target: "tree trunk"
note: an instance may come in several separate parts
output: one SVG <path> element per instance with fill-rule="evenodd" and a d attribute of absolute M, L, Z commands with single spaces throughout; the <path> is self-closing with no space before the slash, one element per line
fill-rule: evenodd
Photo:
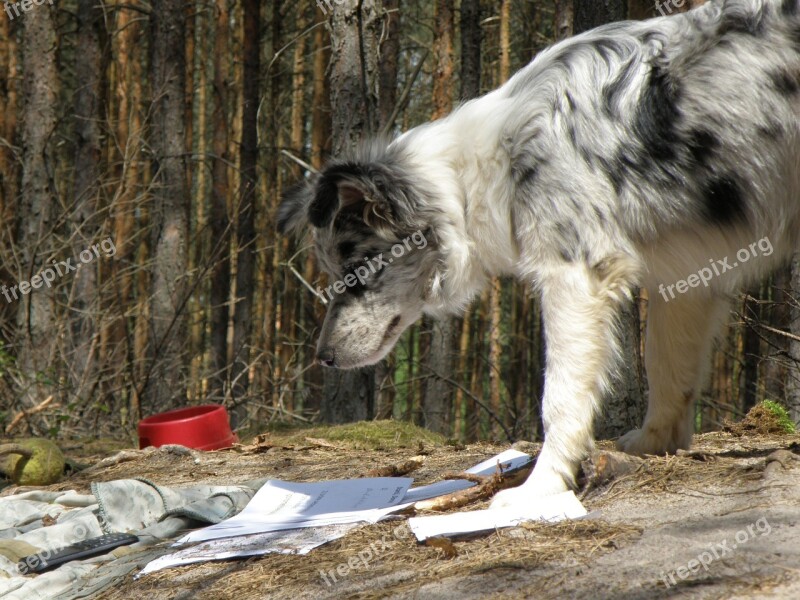
<path fill-rule="evenodd" d="M 573 0 L 555 0 L 554 24 L 555 36 L 556 41 L 560 41 L 568 38 L 573 35 L 574 27 L 574 4 Z"/>
<path fill-rule="evenodd" d="M 303 35 L 295 43 L 293 61 L 292 84 L 291 122 L 290 143 L 291 151 L 299 157 L 303 157 L 305 137 L 305 82 L 306 78 L 305 63 L 307 36 Z M 296 29 L 301 32 L 305 31 L 308 21 L 304 10 L 299 9 L 296 25 Z M 301 177 L 302 171 L 299 164 L 293 163 L 291 167 L 292 179 L 296 180 Z"/>
<path fill-rule="evenodd" d="M 400 49 L 400 0 L 384 0 L 383 6 L 386 11 L 384 37 L 380 49 L 379 100 L 379 121 L 382 128 L 387 125 L 394 109 L 397 99 L 397 80 Z"/>
<path fill-rule="evenodd" d="M 502 403 L 502 366 L 501 362 L 502 350 L 502 282 L 499 278 L 495 278 L 490 282 L 488 315 L 489 327 L 489 353 L 488 368 L 489 390 L 489 405 L 492 412 L 498 418 L 490 420 L 491 439 L 499 439 L 501 432 L 498 421 L 505 419 Z"/>
<path fill-rule="evenodd" d="M 330 150 L 331 125 L 330 104 L 330 93 L 329 80 L 325 71 L 330 61 L 330 39 L 329 32 L 324 27 L 318 27 L 315 32 L 314 49 L 315 53 L 314 64 L 314 78 L 311 116 L 311 165 L 318 170 L 322 169 L 325 156 Z"/>
<path fill-rule="evenodd" d="M 444 117 L 452 110 L 453 96 L 452 92 L 454 71 L 453 64 L 454 14 L 453 0 L 436 0 L 434 15 L 434 38 L 433 47 L 434 71 L 432 75 L 433 81 L 433 104 L 432 119 L 438 119 Z"/>
<path fill-rule="evenodd" d="M 657 16 L 656 7 L 656 2 L 653 0 L 629 0 L 628 5 L 628 18 L 635 20 L 639 20 L 651 18 Z"/>
<path fill-rule="evenodd" d="M 214 97 L 215 103 L 213 141 L 213 182 L 210 211 L 210 223 L 212 238 L 210 297 L 211 302 L 210 317 L 210 337 L 211 371 L 209 395 L 218 400 L 224 398 L 230 384 L 230 366 L 228 362 L 228 339 L 230 287 L 231 283 L 230 248 L 231 244 L 230 215 L 228 208 L 229 185 L 228 176 L 228 163 L 230 159 L 228 151 L 229 136 L 228 127 L 228 86 L 230 82 L 229 59 L 229 16 L 227 0 L 216 0 L 216 33 L 214 54 Z"/>
<path fill-rule="evenodd" d="M 640 426 L 644 418 L 646 406 L 644 392 L 646 385 L 641 356 L 641 339 L 638 297 L 636 301 L 625 305 L 622 309 L 620 317 L 620 341 L 622 352 L 620 378 L 615 382 L 611 392 L 604 401 L 604 410 L 595 423 L 595 434 L 598 439 L 609 439 L 617 437 Z"/>
<path fill-rule="evenodd" d="M 510 61 L 511 45 L 510 40 L 511 18 L 510 14 L 511 8 L 511 0 L 500 0 L 500 84 L 506 83 L 510 76 Z"/>
<path fill-rule="evenodd" d="M 376 82 L 378 77 L 378 41 L 380 37 L 382 10 L 380 0 L 336 0 L 331 17 L 332 60 L 330 70 L 331 102 L 333 133 L 333 153 L 338 156 L 357 145 L 362 138 L 378 131 Z M 374 414 L 375 372 L 373 366 L 362 369 L 347 371 L 326 370 L 324 376 L 323 395 L 321 405 L 321 420 L 330 423 L 343 423 L 371 418 Z"/>
<path fill-rule="evenodd" d="M 786 397 L 786 389 L 787 367 L 785 357 L 789 355 L 788 337 L 769 331 L 765 331 L 765 353 L 762 374 L 764 385 L 764 398 L 779 402 L 784 402 Z M 764 312 L 766 324 L 774 330 L 786 331 L 790 328 L 789 308 L 792 304 L 792 297 L 790 293 L 791 269 L 787 267 L 774 273 L 764 287 L 769 301 Z"/>
<path fill-rule="evenodd" d="M 333 154 L 337 156 L 354 147 L 364 138 L 377 132 L 377 110 L 376 79 L 378 75 L 378 42 L 381 32 L 381 11 L 380 0 L 337 0 L 333 9 L 331 31 L 332 61 L 330 69 L 331 101 L 333 133 Z"/>
<path fill-rule="evenodd" d="M 260 5 L 259 0 L 244 0 L 243 81 L 243 96 L 240 174 L 240 191 L 237 226 L 236 299 L 234 307 L 234 361 L 232 366 L 233 396 L 234 402 L 240 403 L 247 392 L 249 385 L 250 344 L 253 298 L 253 281 L 256 249 L 255 240 L 255 216 L 258 146 L 258 125 L 257 120 L 259 101 L 260 60 L 259 45 L 261 28 Z M 239 404 L 234 407 L 233 415 L 236 427 L 241 426 L 246 417 L 246 406 Z"/>
<path fill-rule="evenodd" d="M 18 171 L 15 153 L 13 148 L 16 140 L 16 116 L 19 110 L 17 103 L 17 82 L 18 74 L 16 37 L 12 32 L 11 20 L 3 18 L 0 22 L 0 105 L 5 108 L 0 115 L 0 137 L 4 138 L 9 145 L 3 144 L 0 148 L 0 219 L 5 223 L 12 223 L 14 219 L 14 207 L 17 201 L 17 179 Z M 0 239 L 10 242 L 3 234 Z"/>
<path fill-rule="evenodd" d="M 17 147 L 17 116 L 20 112 L 17 102 L 19 85 L 17 37 L 12 31 L 17 30 L 9 19 L 2 18 L 0 22 L 0 106 L 5 107 L 0 113 L 0 137 L 4 139 L 5 143 L 0 144 L 0 222 L 8 224 L 5 230 L 0 230 L 0 257 L 12 257 L 16 233 L 14 225 L 18 208 L 18 193 L 20 166 L 20 157 Z M 8 303 L 5 298 L 0 297 L 0 324 L 14 324 L 17 307 Z M 8 283 L 14 280 L 15 268 L 4 260 L 0 260 L 0 281 Z M 8 348 L 13 342 L 13 334 L 12 327 L 0 327 L 0 344 Z"/>
<path fill-rule="evenodd" d="M 451 436 L 451 414 L 453 406 L 453 384 L 446 380 L 453 380 L 454 319 L 450 316 L 439 320 L 432 321 L 432 327 L 429 352 L 426 358 L 426 376 L 423 394 L 423 415 L 425 427 L 432 431 Z"/>
<path fill-rule="evenodd" d="M 578 34 L 607 23 L 623 20 L 627 17 L 627 4 L 626 0 L 574 0 L 573 4 L 574 8 L 574 34 Z"/>
<path fill-rule="evenodd" d="M 40 285 L 39 289 L 28 289 L 24 295 L 21 287 L 33 286 L 32 278 L 43 270 L 57 254 L 54 236 L 58 207 L 53 174 L 55 167 L 51 143 L 57 121 L 58 78 L 56 68 L 56 53 L 58 49 L 54 21 L 55 9 L 47 5 L 25 13 L 23 20 L 22 68 L 23 76 L 23 107 L 21 129 L 23 167 L 21 195 L 18 214 L 19 265 L 22 269 L 15 273 L 19 295 L 18 306 L 19 345 L 17 365 L 26 385 L 21 394 L 22 408 L 29 408 L 43 401 L 53 390 L 44 374 L 53 366 L 56 338 L 53 334 L 55 326 L 53 310 L 54 289 Z"/>
<path fill-rule="evenodd" d="M 100 186 L 102 138 L 99 125 L 104 119 L 103 76 L 104 72 L 101 45 L 103 7 L 94 0 L 79 0 L 77 10 L 77 43 L 81 51 L 76 54 L 75 76 L 80 83 L 74 98 L 75 134 L 76 140 L 74 166 L 75 172 L 73 191 L 75 206 L 71 221 L 74 233 L 72 251 L 74 256 L 99 241 L 100 223 L 98 208 Z M 91 400 L 99 377 L 98 352 L 98 323 L 100 308 L 99 304 L 98 271 L 102 265 L 92 263 L 75 272 L 71 297 L 70 334 L 68 348 L 74 398 L 76 402 Z"/>
<path fill-rule="evenodd" d="M 481 27 L 481 9 L 480 0 L 462 0 L 460 24 L 461 34 L 461 82 L 460 99 L 465 101 L 479 96 L 481 83 L 481 48 L 483 35 Z"/>
<path fill-rule="evenodd" d="M 794 336 L 789 342 L 789 353 L 791 368 L 787 376 L 787 409 L 794 422 L 800 424 L 800 340 L 800 303 L 800 254 L 795 254 L 791 267 L 791 286 L 793 301 L 791 306 L 790 333 Z"/>
<path fill-rule="evenodd" d="M 742 352 L 741 399 L 741 409 L 745 413 L 756 405 L 759 386 L 758 365 L 761 348 L 761 343 L 759 333 L 756 328 L 756 324 L 746 322 L 743 329 Z M 757 321 L 759 317 L 759 305 L 753 300 L 759 296 L 759 288 L 755 288 L 746 293 L 746 298 L 742 303 L 742 312 L 745 319 L 753 319 Z"/>
<path fill-rule="evenodd" d="M 150 63 L 153 101 L 150 143 L 153 154 L 153 197 L 152 228 L 153 250 L 150 353 L 151 366 L 146 385 L 145 397 L 150 410 L 164 410 L 185 402 L 185 347 L 187 328 L 184 306 L 186 298 L 187 234 L 187 202 L 185 148 L 185 3 L 179 0 L 163 0 L 159 9 L 150 12 L 151 44 Z"/>
<path fill-rule="evenodd" d="M 143 165 L 142 152 L 143 75 L 144 52 L 142 41 L 146 31 L 145 24 L 133 10 L 118 10 L 114 25 L 119 34 L 114 37 L 114 59 L 109 100 L 109 109 L 115 125 L 114 136 L 108 136 L 109 144 L 107 156 L 114 157 L 118 167 L 111 171 L 112 181 L 120 181 L 109 210 L 113 218 L 112 227 L 114 240 L 117 250 L 109 277 L 114 281 L 114 288 L 107 301 L 112 318 L 103 326 L 101 350 L 105 366 L 117 365 L 113 376 L 105 378 L 103 385 L 107 393 L 125 388 L 129 391 L 128 406 L 120 412 L 120 422 L 125 426 L 141 418 L 141 389 L 146 376 L 149 317 L 147 302 L 149 279 L 146 269 L 131 269 L 142 257 L 137 255 L 139 249 L 144 255 L 147 245 L 137 233 L 147 219 L 148 207 L 140 203 L 137 191 L 146 169 Z M 128 314 L 132 307 L 135 316 L 129 319 Z M 134 294 L 140 289 L 146 290 L 142 295 Z"/>

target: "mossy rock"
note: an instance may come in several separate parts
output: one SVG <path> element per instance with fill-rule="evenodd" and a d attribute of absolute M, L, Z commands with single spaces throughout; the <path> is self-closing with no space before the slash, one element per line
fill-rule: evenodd
<path fill-rule="evenodd" d="M 11 443 L 0 444 L 0 473 L 11 479 L 16 485 L 31 486 L 43 486 L 53 484 L 61 478 L 65 465 L 65 458 L 59 447 L 51 440 L 40 438 L 30 438 L 15 441 Z"/>

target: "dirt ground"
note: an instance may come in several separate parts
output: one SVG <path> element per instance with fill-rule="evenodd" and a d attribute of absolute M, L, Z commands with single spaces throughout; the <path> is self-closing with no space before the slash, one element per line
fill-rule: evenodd
<path fill-rule="evenodd" d="M 581 489 L 582 501 L 591 514 L 587 520 L 551 525 L 537 524 L 498 532 L 477 539 L 433 546 L 418 545 L 404 522 L 366 526 L 306 556 L 268 555 L 247 560 L 209 563 L 166 570 L 134 581 L 132 575 L 95 597 L 111 599 L 226 599 L 410 598 L 467 600 L 473 598 L 800 598 L 800 434 L 764 434 L 740 431 L 698 435 L 692 453 L 635 461 L 603 478 L 594 477 Z M 200 454 L 200 459 L 164 451 L 126 453 L 126 460 L 81 471 L 53 488 L 87 490 L 90 482 L 142 476 L 166 486 L 196 483 L 227 484 L 265 477 L 304 481 L 362 476 L 373 467 L 400 463 L 420 454 L 426 456 L 423 466 L 412 474 L 416 484 L 429 483 L 444 471 L 462 470 L 506 448 L 488 444 L 464 446 L 448 444 L 434 435 L 403 426 L 379 439 L 331 429 L 267 435 L 243 448 Z M 360 563 L 335 581 L 321 577 L 370 548 L 376 551 L 367 564 Z M 82 461 L 97 462 L 91 448 L 84 447 Z M 484 508 L 488 502 L 480 502 L 461 510 Z M 537 451 L 535 444 L 522 445 L 523 450 Z"/>

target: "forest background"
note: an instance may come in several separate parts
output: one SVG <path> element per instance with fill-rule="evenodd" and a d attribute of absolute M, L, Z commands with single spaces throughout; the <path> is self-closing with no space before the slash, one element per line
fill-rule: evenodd
<path fill-rule="evenodd" d="M 309 240 L 277 237 L 274 214 L 282 191 L 364 137 L 384 132 L 392 135 L 448 113 L 460 102 L 496 88 L 549 44 L 605 22 L 687 10 L 691 2 L 656 4 L 639 0 L 301 0 L 165 0 L 143 1 L 64 0 L 0 12 L 0 285 L 0 425 L 8 434 L 131 436 L 140 417 L 172 408 L 212 401 L 227 405 L 240 431 L 319 421 L 334 423 L 390 417 L 420 424 L 458 440 L 541 438 L 539 403 L 543 382 L 544 348 L 540 307 L 529 289 L 511 280 L 496 280 L 464 315 L 435 323 L 426 318 L 404 334 L 394 354 L 375 367 L 342 374 L 314 365 L 314 344 L 326 306 L 314 290 L 327 286 L 309 250 Z M 737 298 L 713 359 L 713 374 L 697 408 L 697 431 L 707 431 L 739 417 L 763 398 L 779 401 L 800 421 L 797 363 L 800 358 L 800 267 L 796 262 Z M 641 364 L 646 293 L 625 313 L 626 369 L 598 423 L 598 435 L 611 438 L 639 425 L 644 412 L 646 383 Z"/>

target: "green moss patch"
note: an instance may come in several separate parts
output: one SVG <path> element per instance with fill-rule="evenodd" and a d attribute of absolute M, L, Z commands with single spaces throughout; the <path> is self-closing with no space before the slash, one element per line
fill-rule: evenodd
<path fill-rule="evenodd" d="M 391 420 L 367 421 L 335 426 L 321 426 L 287 432 L 276 432 L 269 436 L 271 440 L 286 444 L 301 444 L 308 443 L 309 439 L 324 440 L 330 443 L 357 450 L 387 450 L 401 448 L 417 448 L 421 443 L 427 445 L 444 445 L 448 442 L 445 437 L 409 423 Z"/>

